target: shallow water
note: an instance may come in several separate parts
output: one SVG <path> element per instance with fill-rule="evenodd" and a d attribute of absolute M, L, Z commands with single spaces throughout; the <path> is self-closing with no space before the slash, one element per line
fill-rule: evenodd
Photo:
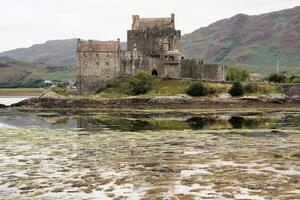
<path fill-rule="evenodd" d="M 240 116 L 228 114 L 217 116 L 187 117 L 175 118 L 119 117 L 106 115 L 82 116 L 60 116 L 56 114 L 43 114 L 21 113 L 11 110 L 0 112 L 0 198 L 5 199 L 80 199 L 127 199 L 300 199 L 300 128 L 298 112 L 273 112 L 272 117 L 262 116 Z"/>
<path fill-rule="evenodd" d="M 0 104 L 2 104 L 8 106 L 12 105 L 12 104 L 20 102 L 26 99 L 28 99 L 32 97 L 30 96 L 0 96 Z"/>

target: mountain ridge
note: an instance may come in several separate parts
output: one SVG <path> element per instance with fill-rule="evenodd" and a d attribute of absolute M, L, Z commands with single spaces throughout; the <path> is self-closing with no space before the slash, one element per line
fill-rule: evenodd
<path fill-rule="evenodd" d="M 280 61 L 280 66 L 286 71 L 290 71 L 291 75 L 295 72 L 299 74 L 300 64 L 300 6 L 259 15 L 252 15 L 238 14 L 230 18 L 220 20 L 206 27 L 199 28 L 191 33 L 182 36 L 182 50 L 187 57 L 202 57 L 206 62 L 219 63 L 223 63 L 227 65 L 236 65 L 248 67 L 252 71 L 267 74 L 273 73 L 276 68 L 277 59 Z"/>
<path fill-rule="evenodd" d="M 182 51 L 187 58 L 192 58 L 196 57 L 201 58 L 207 63 L 221 63 L 230 66 L 230 65 L 245 67 L 253 72 L 265 74 L 270 74 L 275 72 L 277 63 L 279 60 L 282 71 L 286 71 L 290 74 L 300 74 L 300 5 L 293 8 L 257 15 L 238 14 L 229 18 L 219 20 L 206 27 L 199 28 L 192 32 L 182 36 Z M 63 40 L 51 40 L 41 44 L 37 44 L 27 48 L 20 48 L 0 53 L 0 56 L 6 56 L 18 60 L 34 63 L 43 63 L 55 65 L 59 65 L 76 66 L 76 38 Z M 122 42 L 122 49 L 126 49 L 126 43 Z"/>

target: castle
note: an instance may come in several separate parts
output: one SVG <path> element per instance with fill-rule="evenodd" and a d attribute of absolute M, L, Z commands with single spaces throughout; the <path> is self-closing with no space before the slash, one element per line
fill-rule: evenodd
<path fill-rule="evenodd" d="M 120 40 L 112 41 L 101 41 L 89 40 L 87 41 L 78 39 L 77 44 L 77 87 L 80 94 L 87 94 L 95 92 L 108 81 L 121 76 L 128 76 L 133 75 L 140 70 L 148 71 L 154 76 L 160 77 L 183 78 L 188 78 L 209 81 L 225 81 L 226 73 L 225 65 L 211 65 L 203 64 L 202 60 L 194 59 L 185 59 L 181 52 L 179 51 L 180 47 L 181 31 L 175 29 L 175 15 L 173 14 L 168 18 L 141 18 L 137 15 L 132 16 L 133 21 L 131 30 L 127 30 L 127 50 L 121 50 Z"/>

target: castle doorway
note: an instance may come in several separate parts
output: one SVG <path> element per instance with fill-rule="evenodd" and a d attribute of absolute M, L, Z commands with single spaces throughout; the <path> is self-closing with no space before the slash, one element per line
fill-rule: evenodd
<path fill-rule="evenodd" d="M 153 75 L 151 76 L 158 77 L 158 71 L 155 69 L 153 69 L 151 73 Z"/>

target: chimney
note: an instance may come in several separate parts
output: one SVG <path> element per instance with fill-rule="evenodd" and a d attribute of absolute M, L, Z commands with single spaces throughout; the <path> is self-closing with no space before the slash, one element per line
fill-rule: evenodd
<path fill-rule="evenodd" d="M 139 22 L 139 15 L 132 15 L 132 22 L 133 20 L 132 26 L 132 30 L 134 30 L 135 25 L 138 20 Z"/>
<path fill-rule="evenodd" d="M 171 19 L 174 20 L 175 20 L 175 14 L 173 12 L 171 15 Z"/>

